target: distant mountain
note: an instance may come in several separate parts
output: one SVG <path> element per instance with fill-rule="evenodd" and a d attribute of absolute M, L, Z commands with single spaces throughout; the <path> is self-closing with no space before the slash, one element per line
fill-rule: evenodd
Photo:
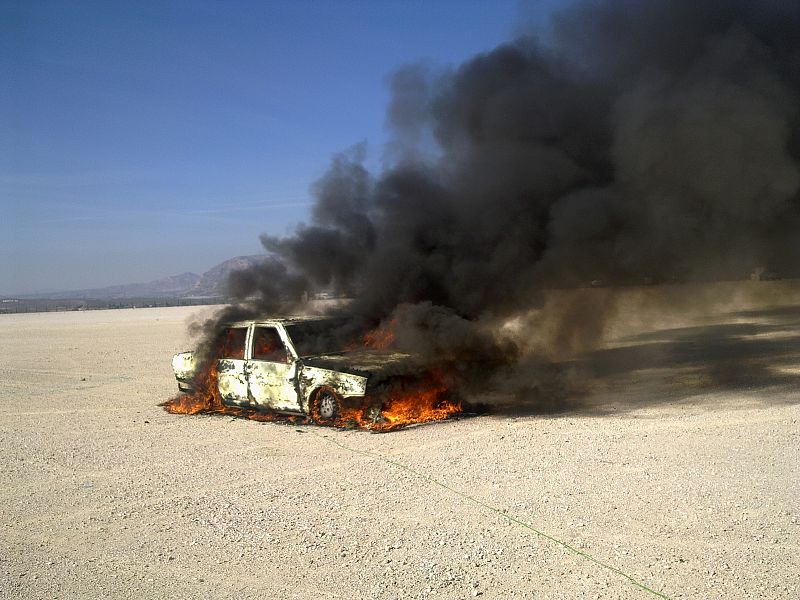
<path fill-rule="evenodd" d="M 186 295 L 191 296 L 218 296 L 222 297 L 226 296 L 228 292 L 226 288 L 227 278 L 231 272 L 247 268 L 264 261 L 267 257 L 256 255 L 249 256 L 240 256 L 225 261 L 211 268 L 198 278 Z"/>
<path fill-rule="evenodd" d="M 15 297 L 29 299 L 101 299 L 134 298 L 223 298 L 227 295 L 226 284 L 228 275 L 233 271 L 246 268 L 265 260 L 264 256 L 253 255 L 236 257 L 225 261 L 213 267 L 201 275 L 189 272 L 163 278 L 145 283 L 136 283 L 79 290 L 72 290 L 34 294 L 20 295 Z"/>

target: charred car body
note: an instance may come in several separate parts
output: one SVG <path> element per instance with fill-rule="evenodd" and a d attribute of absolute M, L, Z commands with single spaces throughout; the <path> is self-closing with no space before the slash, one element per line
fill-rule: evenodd
<path fill-rule="evenodd" d="M 214 356 L 217 378 L 217 390 L 223 405 L 309 416 L 319 422 L 334 422 L 349 408 L 362 409 L 366 418 L 376 420 L 380 418 L 381 403 L 370 394 L 370 388 L 385 373 L 396 370 L 408 360 L 408 355 L 367 350 L 354 352 L 328 351 L 338 345 L 326 332 L 332 327 L 329 320 L 310 317 L 300 317 L 233 323 L 224 330 Z M 192 351 L 173 356 L 172 366 L 181 391 L 193 393 L 199 366 L 197 356 Z"/>

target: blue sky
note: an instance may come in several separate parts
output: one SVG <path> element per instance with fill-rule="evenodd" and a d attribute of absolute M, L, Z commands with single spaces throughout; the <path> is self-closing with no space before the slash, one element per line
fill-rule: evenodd
<path fill-rule="evenodd" d="M 258 233 L 285 234 L 307 218 L 310 205 L 309 187 L 326 169 L 333 154 L 366 140 L 371 168 L 377 169 L 386 137 L 384 126 L 388 76 L 401 65 L 425 60 L 439 66 L 455 65 L 512 37 L 521 20 L 543 20 L 557 0 L 521 4 L 517 1 L 275 2 L 45 2 L 0 0 L 0 124 L 0 294 L 82 288 L 149 280 L 186 271 L 202 272 L 228 257 L 261 252 Z"/>

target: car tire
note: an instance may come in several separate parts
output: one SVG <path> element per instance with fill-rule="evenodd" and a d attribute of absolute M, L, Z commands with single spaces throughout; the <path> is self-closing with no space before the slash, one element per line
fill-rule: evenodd
<path fill-rule="evenodd" d="M 312 417 L 315 422 L 322 424 L 334 424 L 341 414 L 341 402 L 337 394 L 329 388 L 323 387 L 318 390 L 315 394 L 312 406 Z"/>

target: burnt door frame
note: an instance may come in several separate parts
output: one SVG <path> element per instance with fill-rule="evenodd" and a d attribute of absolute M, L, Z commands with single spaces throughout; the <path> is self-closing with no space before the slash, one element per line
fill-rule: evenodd
<path fill-rule="evenodd" d="M 297 360 L 292 347 L 287 341 L 285 331 L 278 324 L 270 323 L 252 324 L 248 340 L 247 355 L 247 362 L 245 369 L 247 384 L 248 399 L 252 405 L 280 412 L 303 413 L 297 386 Z M 255 358 L 256 329 L 272 329 L 277 333 L 283 352 L 287 358 L 283 361 L 275 361 Z"/>

